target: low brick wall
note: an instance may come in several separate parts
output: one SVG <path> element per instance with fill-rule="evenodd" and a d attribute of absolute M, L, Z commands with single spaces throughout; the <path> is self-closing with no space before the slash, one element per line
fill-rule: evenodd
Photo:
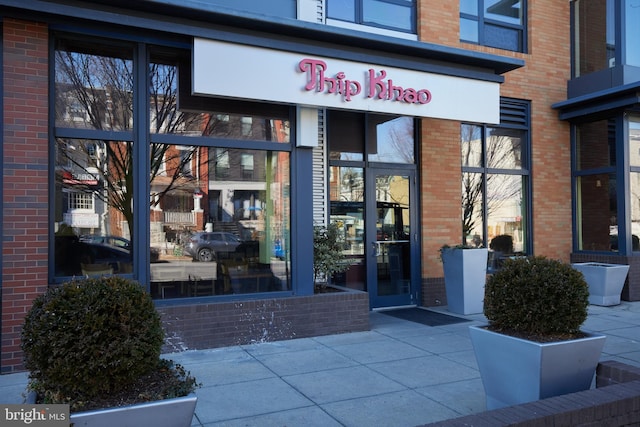
<path fill-rule="evenodd" d="M 513 406 L 424 425 L 445 427 L 464 426 L 586 426 L 592 427 L 640 425 L 640 368 L 617 362 L 609 361 L 599 363 L 596 374 L 596 388 L 584 391 Z"/>
<path fill-rule="evenodd" d="M 159 306 L 157 310 L 161 313 L 166 334 L 166 340 L 163 352 L 174 352 L 192 349 L 202 349 L 290 339 L 370 330 L 369 319 L 369 301 L 367 292 L 345 291 L 318 294 L 309 296 L 237 301 L 200 303 L 192 302 L 177 305 Z"/>

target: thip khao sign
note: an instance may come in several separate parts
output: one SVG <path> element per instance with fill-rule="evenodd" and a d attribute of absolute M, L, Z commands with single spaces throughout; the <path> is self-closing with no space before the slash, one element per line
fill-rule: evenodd
<path fill-rule="evenodd" d="M 499 123 L 499 83 L 455 77 L 398 68 L 308 55 L 197 38 L 194 40 L 193 63 L 193 94 L 286 103 L 308 106 L 336 108 L 487 123 Z"/>

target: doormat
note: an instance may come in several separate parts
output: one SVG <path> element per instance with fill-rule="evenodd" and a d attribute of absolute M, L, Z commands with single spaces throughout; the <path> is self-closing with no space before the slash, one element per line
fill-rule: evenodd
<path fill-rule="evenodd" d="M 441 326 L 466 322 L 470 322 L 470 320 L 437 312 L 416 308 L 405 308 L 407 309 L 382 310 L 379 313 L 429 326 Z"/>

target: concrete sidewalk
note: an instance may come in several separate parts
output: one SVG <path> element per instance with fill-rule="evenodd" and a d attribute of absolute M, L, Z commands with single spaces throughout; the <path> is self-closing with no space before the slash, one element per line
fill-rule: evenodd
<path fill-rule="evenodd" d="M 184 365 L 203 385 L 197 392 L 198 400 L 193 426 L 413 426 L 485 411 L 484 393 L 468 332 L 468 325 L 486 323 L 482 315 L 462 316 L 470 322 L 433 327 L 398 319 L 379 312 L 371 312 L 371 331 L 363 332 L 168 354 L 164 356 Z M 608 337 L 601 360 L 616 360 L 640 367 L 640 303 L 624 302 L 616 307 L 591 306 L 583 330 L 605 333 Z M 5 403 L 20 403 L 27 378 L 25 373 L 0 376 L 0 395 Z M 440 312 L 447 313 L 445 308 L 438 308 Z"/>

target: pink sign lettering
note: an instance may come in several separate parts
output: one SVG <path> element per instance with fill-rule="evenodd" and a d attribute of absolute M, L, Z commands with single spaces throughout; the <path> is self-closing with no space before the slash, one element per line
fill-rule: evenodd
<path fill-rule="evenodd" d="M 331 77 L 326 74 L 327 63 L 321 60 L 306 58 L 298 63 L 299 71 L 306 74 L 307 79 L 304 90 L 337 95 L 341 95 L 344 100 L 348 102 L 355 96 L 361 94 L 363 86 L 368 88 L 365 95 L 368 98 L 417 104 L 428 104 L 432 98 L 431 92 L 425 88 L 417 90 L 410 87 L 406 88 L 395 85 L 392 79 L 387 79 L 387 72 L 383 70 L 378 71 L 371 69 L 364 75 L 369 84 L 362 84 L 356 80 L 347 80 L 345 72 L 341 71 Z"/>

